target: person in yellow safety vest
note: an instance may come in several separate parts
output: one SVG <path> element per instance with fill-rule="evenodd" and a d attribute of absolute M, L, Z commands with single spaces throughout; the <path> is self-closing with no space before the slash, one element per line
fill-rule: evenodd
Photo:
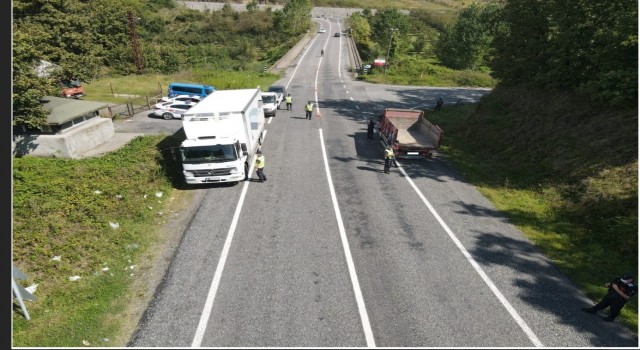
<path fill-rule="evenodd" d="M 285 98 L 286 105 L 287 109 L 288 110 L 290 111 L 292 107 L 292 98 L 291 94 L 288 94 Z"/>
<path fill-rule="evenodd" d="M 265 164 L 265 158 L 262 154 L 261 150 L 256 151 L 257 157 L 255 163 L 256 172 L 261 183 L 267 180 L 267 178 L 263 171 Z"/>
<path fill-rule="evenodd" d="M 394 158 L 394 153 L 392 148 L 390 145 L 385 149 L 384 154 L 384 172 L 388 174 L 390 171 L 391 164 Z"/>
<path fill-rule="evenodd" d="M 308 101 L 308 102 L 305 106 L 306 115 L 306 119 L 311 120 L 312 113 L 313 107 L 313 103 L 312 101 Z"/>

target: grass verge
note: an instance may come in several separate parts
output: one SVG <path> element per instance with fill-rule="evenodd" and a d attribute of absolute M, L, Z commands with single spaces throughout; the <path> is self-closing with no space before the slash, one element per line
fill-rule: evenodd
<path fill-rule="evenodd" d="M 140 298 L 139 294 L 151 291 L 131 289 L 148 271 L 149 261 L 153 261 L 154 246 L 165 239 L 163 232 L 159 230 L 172 214 L 172 204 L 180 194 L 173 189 L 170 173 L 174 171 L 164 149 L 178 141 L 162 136 L 137 137 L 120 150 L 101 157 L 79 160 L 27 157 L 14 159 L 13 170 L 14 195 L 13 200 L 13 256 L 15 265 L 29 276 L 29 280 L 19 282 L 25 286 L 37 285 L 37 302 L 25 302 L 31 318 L 28 322 L 14 302 L 13 325 L 13 345 L 19 347 L 125 346 L 127 339 L 122 339 L 122 326 L 128 321 L 132 301 Z M 75 276 L 81 277 L 74 281 L 70 279 Z"/>

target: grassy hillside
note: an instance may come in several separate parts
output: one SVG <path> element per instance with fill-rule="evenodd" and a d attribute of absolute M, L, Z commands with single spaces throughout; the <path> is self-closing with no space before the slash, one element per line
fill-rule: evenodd
<path fill-rule="evenodd" d="M 638 259 L 638 125 L 637 110 L 590 104 L 587 98 L 569 93 L 545 92 L 522 88 L 497 88 L 476 106 L 450 107 L 439 113 L 430 113 L 427 117 L 445 130 L 444 153 L 466 177 L 473 184 L 502 211 L 566 274 L 596 302 L 606 293 L 603 283 L 628 270 L 637 275 Z M 631 303 L 623 309 L 621 321 L 637 334 L 638 308 L 637 298 L 633 298 Z"/>

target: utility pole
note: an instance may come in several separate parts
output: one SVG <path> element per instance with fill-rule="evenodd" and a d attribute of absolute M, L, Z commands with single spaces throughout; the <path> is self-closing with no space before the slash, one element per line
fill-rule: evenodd
<path fill-rule="evenodd" d="M 138 74 L 143 74 L 143 66 L 140 53 L 137 36 L 135 20 L 131 11 L 128 11 L 128 21 L 133 50 L 134 60 L 137 70 Z"/>
<path fill-rule="evenodd" d="M 386 75 L 386 71 L 389 59 L 391 44 L 392 40 L 392 36 L 393 32 L 397 31 L 399 29 L 394 28 L 390 28 L 390 32 L 388 49 L 387 54 L 385 60 L 384 71 L 384 75 Z"/>

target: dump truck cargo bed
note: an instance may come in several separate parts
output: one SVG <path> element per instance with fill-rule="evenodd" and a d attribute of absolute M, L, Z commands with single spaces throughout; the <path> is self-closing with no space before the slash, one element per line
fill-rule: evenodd
<path fill-rule="evenodd" d="M 419 110 L 401 109 L 391 109 L 387 108 L 383 112 L 381 117 L 380 126 L 381 139 L 385 145 L 392 145 L 397 158 L 407 158 L 430 157 L 432 152 L 440 147 L 443 135 L 443 131 L 436 125 L 434 125 L 424 118 L 424 112 Z"/>

